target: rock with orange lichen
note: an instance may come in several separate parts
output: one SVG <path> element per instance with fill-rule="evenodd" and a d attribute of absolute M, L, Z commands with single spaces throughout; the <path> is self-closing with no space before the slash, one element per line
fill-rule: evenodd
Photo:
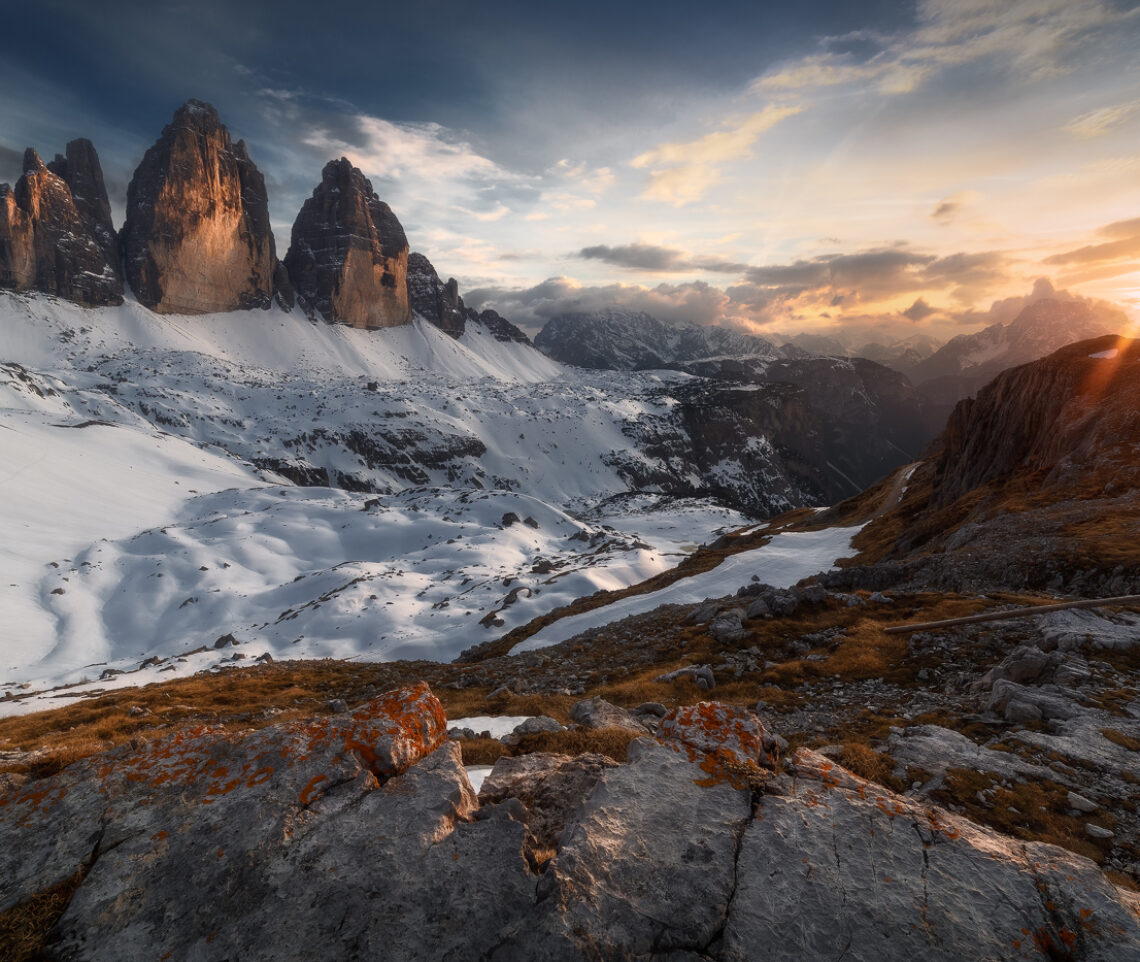
<path fill-rule="evenodd" d="M 0 795 L 0 911 L 35 892 L 70 878 L 79 866 L 101 857 L 101 852 L 132 837 L 199 838 L 205 827 L 256 847 L 267 831 L 280 833 L 304 820 L 342 785 L 355 785 L 364 792 L 432 753 L 446 741 L 446 718 L 442 706 L 424 683 L 388 693 L 348 713 L 285 723 L 256 731 L 235 734 L 212 728 L 187 729 L 165 739 L 122 749 L 80 762 L 54 777 L 31 781 Z M 167 861 L 176 872 L 184 851 Z"/>
<path fill-rule="evenodd" d="M 423 684 L 392 692 L 354 711 L 237 734 L 203 728 L 77 764 L 57 776 L 8 787 L 0 802 L 0 910 L 90 867 L 58 924 L 50 959 L 113 962 L 147 958 L 291 962 L 372 958 L 574 962 L 585 959 L 884 962 L 1061 959 L 1077 962 L 1134 962 L 1140 955 L 1136 900 L 1117 890 L 1090 861 L 1053 846 L 1016 841 L 858 778 L 821 755 L 805 750 L 778 764 L 764 728 L 748 712 L 711 702 L 672 712 L 659 737 L 633 740 L 625 766 L 554 757 L 504 762 L 488 787 L 531 809 L 523 818 L 483 818 L 437 700 Z M 537 827 L 551 804 L 558 812 L 541 841 L 558 852 L 537 859 L 526 823 Z M 529 777 L 562 780 L 552 793 L 524 784 Z M 568 803 L 566 785 L 576 786 L 579 799 Z"/>

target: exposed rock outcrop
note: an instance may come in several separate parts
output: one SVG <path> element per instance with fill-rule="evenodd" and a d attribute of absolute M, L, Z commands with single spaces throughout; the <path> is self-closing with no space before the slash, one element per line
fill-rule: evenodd
<path fill-rule="evenodd" d="M 466 310 L 458 293 L 458 282 L 451 277 L 446 284 L 442 283 L 432 264 L 423 254 L 413 252 L 409 255 L 407 274 L 409 298 L 411 309 L 453 337 L 459 337 L 465 330 Z"/>
<path fill-rule="evenodd" d="M 80 762 L 58 775 L 8 787 L 0 797 L 0 911 L 71 877 L 81 881 L 57 925 L 48 957 L 71 960 L 152 958 L 326 960 L 381 956 L 401 959 L 480 958 L 511 960 L 651 959 L 796 960 L 844 957 L 876 961 L 1049 958 L 1122 962 L 1135 958 L 1140 938 L 1134 898 L 1114 887 L 1092 862 L 1053 846 L 1015 841 L 864 780 L 807 749 L 781 764 L 775 740 L 751 713 L 712 702 L 676 709 L 662 720 L 659 736 L 631 742 L 628 765 L 586 764 L 550 755 L 531 765 L 505 760 L 482 809 L 471 788 L 438 703 L 423 683 L 378 698 L 358 711 L 237 734 L 201 728 Z M 529 823 L 552 848 L 537 859 Z"/>
<path fill-rule="evenodd" d="M 243 141 L 233 142 L 212 105 L 192 99 L 179 108 L 154 145 L 146 152 L 128 187 L 127 219 L 122 232 L 125 277 L 141 303 L 159 313 L 196 314 L 268 307 L 272 300 L 277 262 L 264 179 L 251 160 Z"/>
<path fill-rule="evenodd" d="M 41 291 L 87 305 L 118 304 L 122 299 L 122 283 L 109 206 L 98 157 L 89 140 L 75 140 L 67 145 L 67 157 L 59 156 L 47 166 L 30 147 L 24 156 L 24 172 L 13 189 L 0 184 L 0 288 Z"/>
<path fill-rule="evenodd" d="M 429 260 L 422 254 L 414 252 L 409 255 L 408 268 L 408 288 L 411 309 L 453 337 L 459 338 L 471 323 L 481 325 L 501 341 L 510 341 L 530 344 L 529 339 L 524 332 L 493 310 L 478 311 L 465 305 L 458 292 L 458 282 L 452 277 L 444 284 Z"/>
<path fill-rule="evenodd" d="M 329 162 L 322 171 L 322 180 L 304 204 L 293 225 L 291 244 L 284 261 L 300 302 L 331 323 L 338 322 L 361 328 L 380 328 L 397 326 L 411 322 L 408 286 L 408 244 L 403 229 L 391 208 L 377 197 L 369 180 L 345 158 Z"/>

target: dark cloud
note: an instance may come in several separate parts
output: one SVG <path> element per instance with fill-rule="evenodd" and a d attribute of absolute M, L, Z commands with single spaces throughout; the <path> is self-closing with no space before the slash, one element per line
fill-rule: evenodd
<path fill-rule="evenodd" d="M 937 309 L 929 305 L 924 299 L 920 297 L 906 311 L 900 312 L 902 315 L 912 321 L 917 322 L 937 312 Z"/>
<path fill-rule="evenodd" d="M 651 271 L 669 271 L 681 269 L 686 258 L 682 251 L 648 244 L 635 243 L 628 245 L 616 246 L 598 245 L 582 248 L 577 255 L 582 258 L 599 260 L 612 265 L 631 269 Z"/>
<path fill-rule="evenodd" d="M 749 270 L 748 265 L 720 258 L 690 255 L 682 250 L 640 243 L 619 246 L 597 245 L 583 248 L 576 255 L 581 258 L 599 260 L 612 265 L 628 269 L 652 272 L 702 271 L 716 273 L 741 274 Z"/>
<path fill-rule="evenodd" d="M 931 214 L 932 219 L 938 220 L 944 222 L 950 222 L 961 207 L 960 203 L 948 200 L 942 200 L 935 208 Z"/>
<path fill-rule="evenodd" d="M 554 277 L 530 288 L 512 289 L 488 287 L 473 290 L 464 294 L 464 302 L 477 309 L 493 308 L 515 323 L 531 331 L 541 328 L 550 318 L 563 313 L 619 308 L 635 311 L 644 311 L 667 323 L 711 324 L 724 322 L 730 298 L 724 291 L 700 281 L 680 284 L 661 284 L 651 288 L 621 284 L 582 286 L 565 277 Z"/>
<path fill-rule="evenodd" d="M 22 172 L 22 165 L 23 151 L 0 144 L 0 183 L 13 184 L 20 176 Z"/>

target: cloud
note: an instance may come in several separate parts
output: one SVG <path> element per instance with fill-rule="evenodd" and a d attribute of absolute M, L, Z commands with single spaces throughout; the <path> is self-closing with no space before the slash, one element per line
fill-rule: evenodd
<path fill-rule="evenodd" d="M 1050 266 L 1077 267 L 1103 264 L 1110 262 L 1140 258 L 1140 218 L 1115 222 L 1098 229 L 1095 233 L 1099 236 L 1113 238 L 1105 242 L 1087 245 L 1050 256 L 1044 259 L 1043 263 Z"/>
<path fill-rule="evenodd" d="M 649 183 L 641 197 L 681 206 L 701 199 L 720 178 L 720 169 L 724 164 L 748 156 L 752 146 L 762 134 L 783 120 L 801 112 L 802 106 L 770 104 L 761 110 L 742 118 L 726 121 L 724 128 L 694 140 L 661 144 L 635 157 L 630 163 L 634 169 L 649 169 Z"/>
<path fill-rule="evenodd" d="M 517 324 L 530 330 L 541 328 L 550 318 L 563 313 L 595 311 L 617 307 L 633 311 L 645 311 L 667 323 L 711 324 L 725 321 L 730 298 L 724 291 L 701 281 L 679 284 L 660 284 L 654 287 L 620 284 L 586 286 L 569 277 L 555 277 L 529 288 L 484 287 L 464 293 L 464 302 L 478 309 L 493 308 Z"/>
<path fill-rule="evenodd" d="M 652 272 L 700 271 L 737 274 L 748 270 L 748 265 L 712 257 L 696 257 L 678 249 L 640 243 L 618 246 L 598 245 L 582 248 L 576 256 L 586 259 L 598 260 L 622 268 Z"/>
<path fill-rule="evenodd" d="M 1092 36 L 1107 35 L 1138 14 L 1136 9 L 1122 9 L 1107 0 L 921 0 L 918 5 L 916 27 L 877 42 L 843 46 L 825 38 L 823 51 L 781 64 L 756 80 L 752 89 L 763 94 L 788 94 L 839 86 L 871 86 L 886 96 L 911 93 L 945 70 L 983 62 L 1030 79 L 1041 79 L 1068 71 Z"/>
<path fill-rule="evenodd" d="M 1134 102 L 1099 108 L 1076 117 L 1061 129 L 1079 139 L 1092 139 L 1103 135 L 1124 123 L 1140 108 L 1140 104 Z"/>
<path fill-rule="evenodd" d="M 922 297 L 916 299 L 914 303 L 906 311 L 900 312 L 902 315 L 912 321 L 917 322 L 937 312 L 937 309 L 929 305 Z"/>

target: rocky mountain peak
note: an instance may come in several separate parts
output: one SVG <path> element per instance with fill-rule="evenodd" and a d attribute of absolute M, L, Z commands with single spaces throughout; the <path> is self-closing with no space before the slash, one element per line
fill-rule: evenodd
<path fill-rule="evenodd" d="M 458 283 L 454 277 L 443 283 L 430 261 L 422 254 L 413 251 L 408 257 L 408 290 L 411 309 L 453 337 L 458 338 L 465 332 L 468 323 L 479 324 L 491 332 L 498 340 L 531 343 L 525 333 L 493 310 L 478 311 L 465 305 L 458 291 Z"/>
<path fill-rule="evenodd" d="M 67 157 L 59 156 L 49 165 L 45 165 L 34 148 L 25 149 L 22 175 L 13 189 L 0 184 L 0 288 L 40 291 L 88 305 L 119 303 L 123 297 L 117 250 L 110 224 L 110 210 L 97 155 L 89 140 L 70 142 Z"/>
<path fill-rule="evenodd" d="M 402 227 L 389 206 L 378 198 L 368 178 L 346 158 L 331 161 L 323 168 L 321 181 L 304 204 L 293 226 L 291 244 L 284 261 L 301 302 L 330 322 L 340 322 L 363 328 L 384 328 L 409 323 L 412 315 L 408 297 L 408 243 Z"/>
<path fill-rule="evenodd" d="M 126 276 L 141 303 L 159 313 L 203 313 L 269 306 L 273 294 L 276 257 L 264 180 L 241 141 L 233 144 L 213 105 L 191 99 L 180 108 L 141 161 L 128 188 L 127 219 L 122 233 Z"/>

